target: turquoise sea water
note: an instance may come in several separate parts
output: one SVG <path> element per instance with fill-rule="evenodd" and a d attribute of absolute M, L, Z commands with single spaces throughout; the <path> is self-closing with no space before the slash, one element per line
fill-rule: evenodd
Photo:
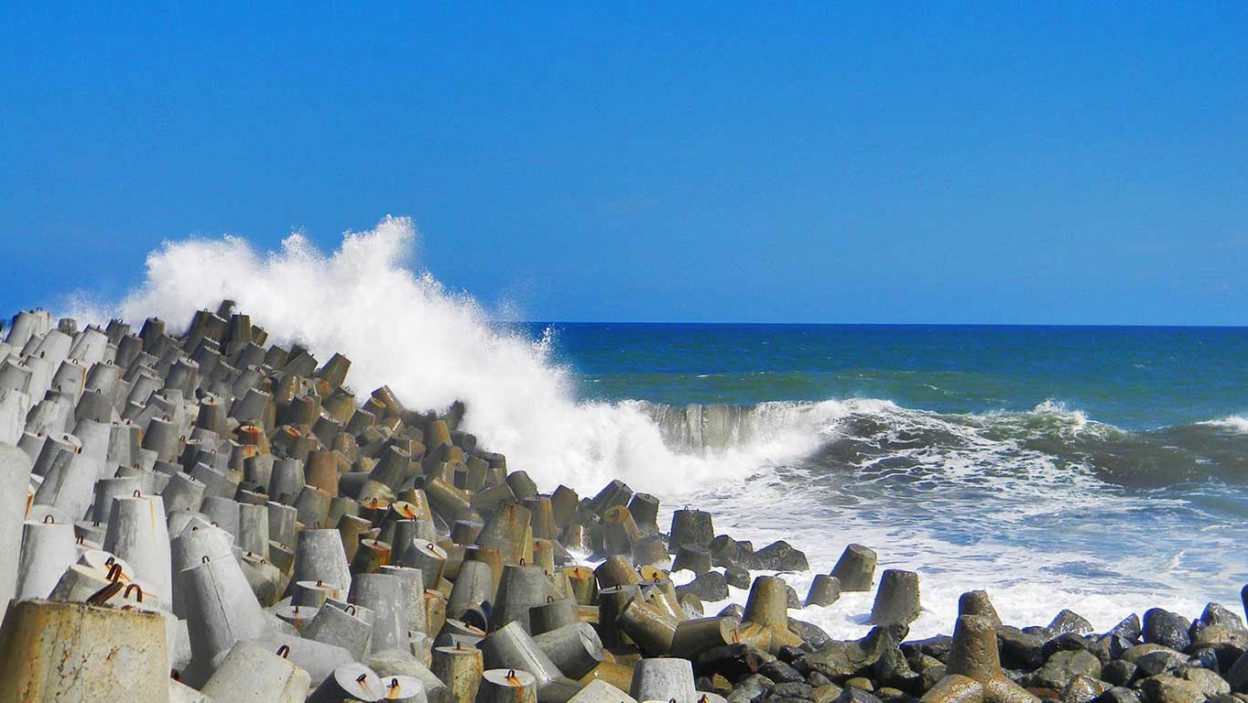
<path fill-rule="evenodd" d="M 869 543 L 881 552 L 881 561 L 951 583 L 951 589 L 985 585 L 1016 599 L 1034 597 L 1033 589 L 1077 601 L 1101 624 L 1153 603 L 1191 609 L 1208 600 L 1232 602 L 1248 576 L 1248 560 L 1241 547 L 1248 538 L 1248 378 L 1248 328 L 554 324 L 531 326 L 529 335 L 550 334 L 554 360 L 573 370 L 584 402 L 641 403 L 660 425 L 670 447 L 710 456 L 767 440 L 794 441 L 795 434 L 815 439 L 802 451 L 771 462 L 764 453 L 749 480 L 700 485 L 696 498 L 743 532 L 797 541 L 829 563 L 849 540 Z M 933 629 L 948 619 L 947 603 L 933 606 Z M 1042 607 L 1025 617 L 1047 621 Z"/>

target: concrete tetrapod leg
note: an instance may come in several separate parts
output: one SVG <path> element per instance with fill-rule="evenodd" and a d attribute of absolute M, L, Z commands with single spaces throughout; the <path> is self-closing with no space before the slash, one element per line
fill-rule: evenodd
<path fill-rule="evenodd" d="M 809 590 L 804 605 L 809 606 L 813 605 L 826 606 L 836 602 L 840 598 L 841 590 L 841 584 L 837 577 L 826 574 L 818 574 L 814 577 Z"/>
<path fill-rule="evenodd" d="M 570 598 L 557 598 L 550 596 L 545 604 L 530 607 L 530 633 L 535 636 L 578 622 L 579 620 L 576 610 L 576 603 Z"/>
<path fill-rule="evenodd" d="M 563 674 L 573 679 L 580 679 L 596 667 L 603 659 L 603 648 L 601 640 L 591 624 L 583 622 L 576 622 L 535 636 L 533 640 Z"/>
<path fill-rule="evenodd" d="M 526 671 L 511 669 L 490 669 L 483 673 L 476 703 L 537 703 L 537 693 L 536 678 Z"/>
<path fill-rule="evenodd" d="M 426 589 L 436 589 L 441 581 L 447 560 L 447 551 L 431 542 L 414 541 L 405 546 L 398 560 L 398 565 L 413 568 L 420 569 L 423 575 Z"/>
<path fill-rule="evenodd" d="M 483 656 L 485 666 L 491 669 L 507 668 L 528 672 L 536 678 L 537 689 L 542 689 L 560 677 L 561 673 L 558 668 L 518 623 L 512 622 L 489 635 L 478 644 Z"/>
<path fill-rule="evenodd" d="M 379 569 L 381 574 L 390 575 L 399 579 L 403 590 L 405 619 L 403 621 L 404 628 L 408 631 L 428 634 L 430 631 L 425 604 L 425 591 L 422 572 L 418 569 L 394 566 L 384 566 Z"/>
<path fill-rule="evenodd" d="M 328 606 L 319 608 L 314 618 L 301 629 L 300 634 L 307 639 L 343 647 L 358 661 L 364 659 L 370 650 L 370 643 L 373 626 L 353 613 L 358 609 L 352 604 L 346 610 Z"/>
<path fill-rule="evenodd" d="M 923 696 L 922 703 L 1038 703 L 1039 699 L 1005 676 L 999 662 L 996 627 L 988 618 L 974 615 L 963 615 L 958 617 L 947 662 L 947 675 Z"/>
<path fill-rule="evenodd" d="M 359 574 L 353 581 L 350 593 L 350 601 L 372 610 L 375 614 L 370 651 L 376 652 L 394 649 L 407 649 L 407 620 L 402 580 L 397 576 L 385 574 Z"/>
<path fill-rule="evenodd" d="M 869 591 L 872 586 L 877 559 L 876 553 L 869 548 L 858 544 L 849 544 L 832 570 L 831 575 L 837 577 L 841 584 L 842 591 L 847 592 Z"/>
<path fill-rule="evenodd" d="M 457 618 L 468 609 L 478 607 L 493 600 L 493 573 L 489 565 L 483 562 L 473 561 L 465 561 L 461 566 L 447 603 L 447 613 L 449 617 Z"/>
<path fill-rule="evenodd" d="M 546 604 L 548 597 L 553 596 L 553 587 L 544 570 L 535 566 L 505 566 L 503 572 L 503 576 L 491 616 L 491 626 L 496 629 L 516 620 L 526 632 L 530 631 L 530 607 Z"/>
<path fill-rule="evenodd" d="M 163 702 L 168 700 L 168 678 L 165 622 L 159 614 L 70 603 L 31 600 L 11 603 L 0 633 L 0 701 L 57 701 L 68 703 L 106 700 Z"/>
<path fill-rule="evenodd" d="M 267 631 L 265 617 L 239 565 L 233 558 L 213 559 L 205 558 L 205 562 L 177 573 L 175 581 L 177 592 L 174 601 L 174 614 L 187 621 L 191 637 L 192 663 L 187 672 L 187 682 L 193 685 L 204 682 L 212 671 L 215 659 L 229 650 L 239 641 L 262 637 Z"/>
<path fill-rule="evenodd" d="M 916 572 L 893 569 L 887 569 L 882 574 L 870 617 L 870 623 L 878 625 L 901 624 L 908 625 L 918 618 L 920 611 L 920 591 L 919 576 Z"/>
<path fill-rule="evenodd" d="M 156 591 L 167 608 L 174 601 L 170 544 L 163 502 L 159 496 L 141 496 L 115 499 L 109 522 L 104 549 L 127 561 L 134 571 L 134 577 L 149 583 Z"/>
<path fill-rule="evenodd" d="M 49 516 L 39 522 L 26 521 L 23 526 L 16 593 L 14 597 L 19 600 L 34 598 L 46 599 L 65 573 L 78 559 L 73 525 L 54 522 L 53 517 Z"/>
<path fill-rule="evenodd" d="M 665 656 L 671 652 L 676 629 L 679 621 L 667 613 L 639 598 L 634 598 L 626 603 L 615 619 L 616 626 L 634 642 L 644 654 L 651 657 Z"/>
<path fill-rule="evenodd" d="M 710 513 L 698 510 L 685 509 L 675 511 L 673 515 L 668 545 L 669 552 L 676 553 L 679 547 L 690 544 L 708 548 L 715 535 L 713 527 L 712 517 Z"/>
<path fill-rule="evenodd" d="M 657 700 L 674 701 L 678 703 L 697 703 L 698 698 L 691 663 L 687 660 L 676 658 L 666 658 L 658 659 L 649 658 L 638 661 L 635 667 L 630 695 L 640 701 Z"/>
<path fill-rule="evenodd" d="M 740 621 L 735 618 L 725 617 L 710 617 L 683 621 L 678 624 L 674 633 L 671 651 L 672 656 L 695 661 L 699 654 L 714 647 L 735 644 L 742 642 Z"/>
<path fill-rule="evenodd" d="M 473 703 L 478 693 L 482 679 L 484 668 L 482 653 L 479 649 L 461 646 L 434 647 L 432 654 L 431 670 L 448 687 L 450 698 L 449 703 Z"/>
<path fill-rule="evenodd" d="M 755 623 L 771 630 L 771 643 L 768 651 L 774 654 L 783 646 L 801 646 L 801 638 L 791 632 L 788 628 L 787 603 L 787 586 L 782 578 L 768 576 L 759 576 L 754 580 L 744 611 L 743 622 Z"/>
<path fill-rule="evenodd" d="M 350 591 L 352 581 L 348 563 L 340 534 L 337 529 L 306 529 L 298 533 L 294 570 L 291 579 L 292 583 L 303 581 L 319 581 L 336 586 L 345 593 Z"/>
<path fill-rule="evenodd" d="M 339 667 L 318 686 L 307 699 L 307 703 L 341 703 L 345 700 L 376 701 L 385 693 L 381 677 L 369 667 L 358 662 L 352 662 Z"/>
<path fill-rule="evenodd" d="M 570 699 L 568 703 L 637 703 L 637 701 L 622 690 L 602 680 L 596 679 L 587 684 L 583 689 Z"/>
<path fill-rule="evenodd" d="M 958 615 L 975 615 L 985 617 L 996 627 L 1000 627 L 1002 622 L 986 591 L 978 590 L 964 593 L 959 597 L 958 606 Z"/>
<path fill-rule="evenodd" d="M 202 688 L 202 692 L 218 701 L 236 701 L 240 703 L 301 703 L 307 699 L 311 683 L 308 673 L 283 656 L 285 652 L 275 653 L 251 643 L 238 643 L 229 651 L 212 676 Z"/>

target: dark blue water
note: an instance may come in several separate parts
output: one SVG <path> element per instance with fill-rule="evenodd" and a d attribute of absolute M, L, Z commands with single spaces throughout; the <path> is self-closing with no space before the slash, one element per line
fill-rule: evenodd
<path fill-rule="evenodd" d="M 583 379 L 582 392 L 589 398 L 615 400 L 631 398 L 671 404 L 700 403 L 752 404 L 777 400 L 812 401 L 858 397 L 889 399 L 904 406 L 946 413 L 981 413 L 995 410 L 1026 411 L 1046 401 L 1058 401 L 1097 420 L 1130 429 L 1155 429 L 1248 413 L 1248 328 L 1046 327 L 1006 326 L 762 325 L 540 323 L 529 330 L 536 335 L 548 326 L 555 331 L 555 359 L 574 368 Z"/>

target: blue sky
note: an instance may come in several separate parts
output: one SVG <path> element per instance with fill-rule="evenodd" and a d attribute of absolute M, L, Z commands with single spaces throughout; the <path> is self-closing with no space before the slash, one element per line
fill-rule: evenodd
<path fill-rule="evenodd" d="M 512 300 L 529 318 L 562 320 L 1153 324 L 1248 324 L 1248 3 L 677 3 L 660 8 L 471 3 L 355 6 L 216 4 L 177 11 L 141 4 L 75 9 L 0 8 L 0 236 L 7 266 L 0 285 L 0 313 L 56 301 L 73 289 L 115 299 L 142 280 L 144 254 L 166 239 L 234 233 L 269 248 L 294 228 L 331 250 L 346 229 L 368 229 L 387 213 L 412 216 L 423 235 L 420 262 L 451 287 L 469 291 L 489 306 Z"/>

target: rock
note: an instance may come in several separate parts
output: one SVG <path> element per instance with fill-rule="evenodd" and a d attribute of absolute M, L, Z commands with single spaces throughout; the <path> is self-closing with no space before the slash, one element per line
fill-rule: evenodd
<path fill-rule="evenodd" d="M 1192 623 L 1182 616 L 1160 608 L 1154 608 L 1145 612 L 1143 620 L 1143 640 L 1147 643 L 1159 644 L 1178 651 L 1184 651 L 1191 643 L 1189 632 Z"/>
<path fill-rule="evenodd" d="M 802 700 L 811 700 L 813 696 L 813 687 L 808 684 L 804 681 L 777 683 L 768 694 L 769 698 L 773 697 L 780 698 L 794 698 Z"/>
<path fill-rule="evenodd" d="M 816 703 L 830 703 L 835 700 L 841 693 L 843 689 L 835 684 L 827 684 L 814 687 L 812 694 L 812 700 Z"/>
<path fill-rule="evenodd" d="M 947 668 L 945 664 L 933 657 L 920 654 L 911 664 L 912 670 L 918 673 L 920 680 L 920 690 L 928 691 L 947 675 Z"/>
<path fill-rule="evenodd" d="M 790 585 L 786 583 L 785 587 L 786 593 L 786 607 L 790 609 L 802 609 L 802 602 L 795 589 Z"/>
<path fill-rule="evenodd" d="M 773 685 L 772 681 L 758 674 L 754 674 L 736 682 L 733 689 L 727 697 L 728 703 L 748 703 L 761 698 L 768 689 Z"/>
<path fill-rule="evenodd" d="M 1227 627 L 1223 625 L 1212 624 L 1193 628 L 1194 632 L 1192 636 L 1192 647 L 1209 647 L 1230 646 L 1242 650 L 1248 649 L 1248 632 Z"/>
<path fill-rule="evenodd" d="M 908 658 L 920 654 L 935 658 L 943 663 L 948 655 L 952 645 L 952 637 L 948 635 L 939 635 L 925 639 L 907 642 L 900 645 L 900 649 Z"/>
<path fill-rule="evenodd" d="M 1128 686 L 1138 677 L 1138 667 L 1133 663 L 1122 659 L 1118 659 L 1102 667 L 1101 679 L 1115 686 Z"/>
<path fill-rule="evenodd" d="M 1132 663 L 1137 663 L 1140 658 L 1147 654 L 1157 651 L 1168 651 L 1173 652 L 1174 650 L 1159 644 L 1149 643 L 1137 645 L 1124 652 L 1121 658 Z"/>
<path fill-rule="evenodd" d="M 789 631 L 797 635 L 816 649 L 820 648 L 832 641 L 831 636 L 814 624 L 790 617 L 788 619 L 788 627 Z"/>
<path fill-rule="evenodd" d="M 1232 689 L 1229 684 L 1214 672 L 1206 668 L 1189 666 L 1179 670 L 1178 674 L 1180 678 L 1193 682 L 1197 685 L 1205 696 L 1209 697 L 1230 694 Z"/>
<path fill-rule="evenodd" d="M 1142 633 L 1142 627 L 1139 617 L 1133 613 L 1119 623 L 1107 633 L 1133 641 L 1135 644 L 1139 644 Z"/>
<path fill-rule="evenodd" d="M 835 703 L 882 703 L 881 699 L 872 693 L 864 689 L 846 686 L 842 691 L 839 696 L 835 699 Z"/>
<path fill-rule="evenodd" d="M 1068 632 L 1059 634 L 1045 642 L 1043 650 L 1046 658 L 1058 651 L 1067 651 L 1082 650 L 1091 651 L 1091 644 L 1084 636 L 1076 634 L 1072 632 Z"/>
<path fill-rule="evenodd" d="M 780 540 L 760 549 L 754 553 L 754 562 L 757 568 L 778 571 L 809 571 L 809 564 L 804 553 L 794 548 L 785 541 Z"/>
<path fill-rule="evenodd" d="M 1070 610 L 1064 609 L 1054 617 L 1053 621 L 1049 624 L 1048 629 L 1052 631 L 1054 636 L 1065 633 L 1071 632 L 1082 635 L 1094 632 L 1094 628 L 1089 621 Z"/>
<path fill-rule="evenodd" d="M 752 584 L 750 572 L 745 568 L 735 565 L 729 565 L 725 567 L 724 576 L 727 585 L 737 588 L 748 590 Z"/>
<path fill-rule="evenodd" d="M 744 613 L 744 608 L 739 604 L 732 603 L 726 606 L 716 615 L 719 617 L 728 617 L 735 618 L 739 620 L 743 619 Z"/>
<path fill-rule="evenodd" d="M 863 677 L 854 677 L 845 682 L 845 687 L 852 687 L 871 692 L 875 692 L 875 687 L 873 683 L 870 679 Z"/>
<path fill-rule="evenodd" d="M 1027 678 L 1028 687 L 1047 688 L 1061 691 L 1072 678 L 1081 675 L 1096 679 L 1100 678 L 1102 666 L 1099 660 L 1089 652 L 1082 650 L 1063 651 L 1053 654 L 1042 667 Z"/>
<path fill-rule="evenodd" d="M 896 648 L 900 638 L 897 634 L 905 631 L 894 628 L 875 627 L 863 639 L 855 641 L 830 641 L 814 653 L 807 656 L 804 661 L 812 670 L 820 672 L 835 682 L 842 682 L 873 665 L 879 660 L 881 650 L 885 648 Z"/>
<path fill-rule="evenodd" d="M 998 628 L 997 632 L 999 652 L 1002 666 L 1008 669 L 1017 669 L 1034 670 L 1043 665 L 1047 658 L 1044 651 L 1045 641 L 1040 637 L 1026 633 L 1014 627 L 1004 626 Z"/>
<path fill-rule="evenodd" d="M 1140 696 L 1143 703 L 1203 703 L 1206 697 L 1197 683 L 1183 679 L 1179 679 L 1172 676 L 1164 675 L 1145 679 L 1142 683 L 1140 689 Z"/>
<path fill-rule="evenodd" d="M 677 595 L 691 594 L 696 596 L 704 602 L 715 602 L 724 600 L 729 597 L 728 585 L 723 574 L 717 571 L 709 571 L 697 577 L 690 583 L 676 587 Z"/>
<path fill-rule="evenodd" d="M 1061 703 L 1091 703 L 1112 687 L 1105 682 L 1083 675 L 1077 675 L 1069 681 L 1061 693 Z"/>
<path fill-rule="evenodd" d="M 771 659 L 761 651 L 744 644 L 733 644 L 713 647 L 699 654 L 694 668 L 698 675 L 710 675 L 719 674 L 731 681 L 736 682 L 759 672 L 760 668 Z"/>
<path fill-rule="evenodd" d="M 1198 621 L 1203 627 L 1214 626 L 1219 626 L 1234 632 L 1245 632 L 1246 628 L 1243 620 L 1238 614 L 1219 604 L 1210 602 L 1205 608 Z"/>
<path fill-rule="evenodd" d="M 1173 670 L 1187 662 L 1187 657 L 1175 651 L 1164 649 L 1150 652 L 1139 657 L 1135 663 L 1144 677 L 1156 676 L 1164 672 Z"/>
<path fill-rule="evenodd" d="M 777 660 L 763 664 L 757 672 L 777 683 L 804 682 L 805 678 L 799 671 L 783 661 Z"/>
<path fill-rule="evenodd" d="M 1215 650 L 1208 648 L 1195 649 L 1187 660 L 1187 665 L 1189 666 L 1207 669 L 1216 673 L 1221 670 L 1218 656 Z"/>
<path fill-rule="evenodd" d="M 1105 692 L 1098 701 L 1098 703 L 1141 703 L 1137 694 L 1129 688 L 1117 686 Z"/>

